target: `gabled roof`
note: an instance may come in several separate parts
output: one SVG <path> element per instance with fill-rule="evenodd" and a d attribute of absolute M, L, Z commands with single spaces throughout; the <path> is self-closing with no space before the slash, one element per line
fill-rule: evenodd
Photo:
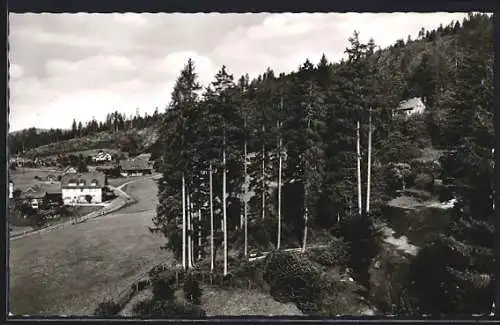
<path fill-rule="evenodd" d="M 21 192 L 20 198 L 22 199 L 35 198 L 43 198 L 46 194 L 47 193 L 59 193 L 60 191 L 59 185 L 53 184 L 38 184 L 33 186 L 32 186 Z"/>
<path fill-rule="evenodd" d="M 83 182 L 85 185 L 80 187 L 78 184 L 79 188 L 83 187 L 84 188 L 101 188 L 105 186 L 106 177 L 104 173 L 98 172 L 94 172 L 69 174 L 63 175 L 61 179 L 61 188 L 68 188 L 70 183 L 75 183 L 79 184 Z M 97 183 L 97 186 L 92 186 L 91 183 Z"/>
<path fill-rule="evenodd" d="M 73 174 L 77 173 L 77 169 L 74 167 L 70 166 L 66 168 L 65 168 L 63 172 L 65 174 L 71 173 Z"/>
<path fill-rule="evenodd" d="M 409 99 L 401 102 L 398 108 L 398 110 L 412 110 L 418 108 L 425 108 L 425 106 L 421 99 L 422 98 L 416 97 Z"/>
<path fill-rule="evenodd" d="M 143 159 L 137 158 L 133 159 L 129 159 L 121 160 L 120 163 L 120 168 L 125 171 L 142 170 L 151 170 L 152 168 L 151 164 L 147 161 Z"/>
<path fill-rule="evenodd" d="M 142 159 L 148 161 L 150 160 L 151 156 L 151 154 L 149 153 L 145 153 L 141 154 L 134 158 L 137 159 Z"/>

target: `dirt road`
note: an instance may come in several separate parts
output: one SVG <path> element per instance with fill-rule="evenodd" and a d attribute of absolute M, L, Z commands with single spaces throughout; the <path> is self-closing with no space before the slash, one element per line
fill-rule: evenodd
<path fill-rule="evenodd" d="M 99 302 L 106 298 L 115 296 L 139 274 L 145 271 L 155 264 L 168 261 L 171 257 L 169 253 L 158 248 L 165 242 L 160 235 L 153 235 L 147 230 L 155 213 L 157 188 L 155 182 L 150 179 L 141 179 L 127 185 L 124 190 L 136 199 L 137 203 L 111 214 L 107 215 L 78 224 L 54 230 L 46 234 L 38 234 L 10 242 L 10 292 L 11 312 L 15 314 L 46 315 L 90 315 Z"/>

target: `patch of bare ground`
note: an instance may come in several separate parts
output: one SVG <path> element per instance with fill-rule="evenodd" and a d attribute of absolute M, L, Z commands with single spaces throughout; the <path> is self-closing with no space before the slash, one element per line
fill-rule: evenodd
<path fill-rule="evenodd" d="M 281 303 L 275 300 L 269 295 L 255 291 L 240 289 L 236 289 L 226 290 L 208 286 L 203 286 L 202 307 L 207 312 L 207 316 L 240 316 L 244 315 L 265 316 L 281 316 L 304 315 L 293 303 Z"/>

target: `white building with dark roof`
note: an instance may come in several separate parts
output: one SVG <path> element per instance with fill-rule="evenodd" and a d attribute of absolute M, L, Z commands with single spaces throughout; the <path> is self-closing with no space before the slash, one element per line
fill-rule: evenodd
<path fill-rule="evenodd" d="M 87 173 L 66 174 L 61 179 L 61 189 L 63 201 L 65 205 L 100 203 L 102 202 L 103 193 L 103 189 L 106 185 L 106 177 L 104 173 L 98 172 L 91 172 Z"/>
<path fill-rule="evenodd" d="M 426 108 L 424 103 L 423 102 L 420 97 L 415 97 L 401 102 L 398 108 L 397 107 L 397 112 L 403 113 L 407 116 L 409 116 L 417 114 L 422 114 Z"/>

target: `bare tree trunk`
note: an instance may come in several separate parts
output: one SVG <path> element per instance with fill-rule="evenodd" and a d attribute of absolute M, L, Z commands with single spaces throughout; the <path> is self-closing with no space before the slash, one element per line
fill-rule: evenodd
<path fill-rule="evenodd" d="M 248 185 L 247 164 L 247 141 L 245 138 L 244 147 L 244 256 L 246 257 L 248 254 L 248 205 L 247 201 L 248 197 Z M 245 121 L 245 129 L 246 127 L 246 119 Z"/>
<path fill-rule="evenodd" d="M 185 271 L 186 267 L 186 215 L 185 210 L 186 206 L 185 181 L 184 172 L 182 175 L 182 266 Z"/>
<path fill-rule="evenodd" d="M 202 218 L 201 213 L 201 209 L 199 209 L 198 212 L 198 260 L 201 260 L 202 256 L 202 249 L 201 251 L 202 243 L 202 233 L 201 224 Z"/>
<path fill-rule="evenodd" d="M 356 150 L 357 148 L 357 173 L 358 193 L 358 212 L 361 216 L 362 212 L 362 200 L 361 179 L 361 162 L 360 141 L 360 123 L 358 119 L 356 131 L 357 139 Z"/>
<path fill-rule="evenodd" d="M 281 198 L 282 164 L 282 157 L 281 153 L 282 141 L 281 134 L 278 134 L 278 139 L 279 137 L 277 150 L 278 156 L 278 190 L 278 222 L 277 245 L 277 249 L 280 249 L 281 237 Z M 278 123 L 278 133 L 281 131 L 281 124 L 279 120 Z M 281 98 L 281 108 L 282 110 L 283 102 L 283 98 Z"/>
<path fill-rule="evenodd" d="M 213 272 L 214 268 L 214 225 L 213 204 L 213 200 L 212 183 L 213 185 L 212 178 L 213 171 L 212 168 L 212 164 L 210 161 L 209 172 L 209 190 L 210 216 L 211 232 L 210 236 L 210 240 L 211 262 L 211 272 Z"/>
<path fill-rule="evenodd" d="M 189 215 L 190 225 L 190 238 L 191 260 L 192 266 L 194 266 L 196 261 L 195 250 L 195 240 L 194 242 L 195 236 L 195 232 L 193 220 L 194 220 L 194 213 L 195 215 L 194 209 L 194 205 L 190 196 L 190 211 Z"/>
<path fill-rule="evenodd" d="M 302 251 L 305 252 L 307 243 L 308 221 L 308 195 L 309 187 L 308 189 L 309 183 L 308 175 L 309 171 L 308 160 L 306 157 L 305 161 L 304 180 L 303 182 L 304 186 L 304 225 L 303 244 Z M 308 118 L 307 125 L 307 130 L 309 130 L 310 125 L 310 121 Z"/>
<path fill-rule="evenodd" d="M 308 198 L 308 194 L 307 185 L 305 185 L 304 202 L 305 207 L 304 210 L 304 225 L 303 242 L 302 251 L 305 252 L 307 243 L 308 222 L 308 202 L 307 204 Z"/>
<path fill-rule="evenodd" d="M 225 277 L 226 276 L 228 272 L 227 273 L 228 264 L 227 266 L 228 260 L 228 254 L 227 231 L 227 222 L 226 199 L 226 142 L 225 135 L 224 133 L 223 155 L 223 190 L 222 201 L 223 219 L 224 253 L 224 269 L 223 273 Z"/>
<path fill-rule="evenodd" d="M 282 177 L 282 158 L 280 153 L 279 160 L 279 168 L 278 187 L 278 240 L 277 249 L 281 248 L 280 247 L 281 237 L 281 197 Z M 281 146 L 281 138 L 280 140 L 280 148 Z"/>
<path fill-rule="evenodd" d="M 262 148 L 262 219 L 265 219 L 265 146 L 263 143 Z M 265 132 L 265 128 L 263 124 L 262 130 L 263 128 L 263 133 Z"/>
<path fill-rule="evenodd" d="M 187 251 L 188 263 L 188 268 L 192 268 L 192 259 L 191 240 L 191 215 L 190 196 L 188 192 L 187 197 L 187 232 L 188 230 L 187 239 L 187 247 L 188 253 Z"/>
<path fill-rule="evenodd" d="M 367 177 L 367 183 L 366 204 L 366 212 L 369 213 L 370 209 L 370 201 L 371 179 L 371 164 L 372 142 L 372 123 L 371 108 L 370 106 L 369 113 L 369 123 L 368 144 L 368 156 Z"/>

